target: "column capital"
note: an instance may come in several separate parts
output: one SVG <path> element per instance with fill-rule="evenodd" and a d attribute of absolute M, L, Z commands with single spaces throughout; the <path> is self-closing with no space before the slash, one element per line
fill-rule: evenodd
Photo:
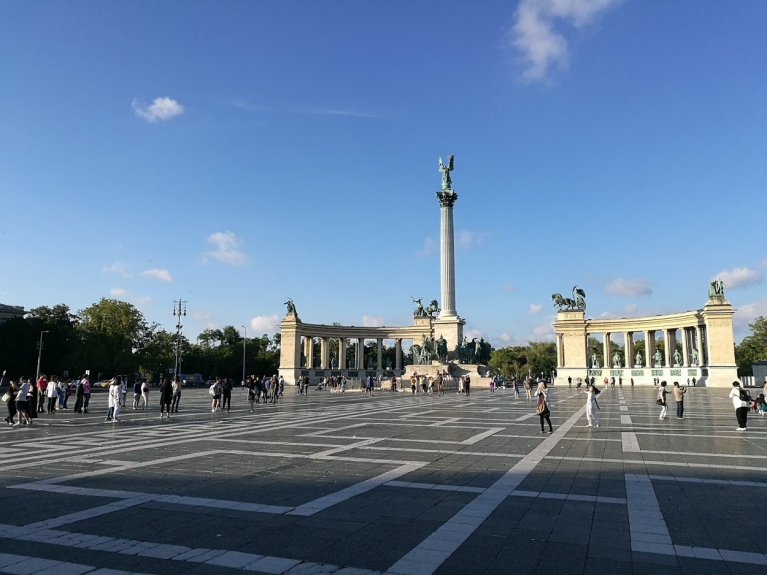
<path fill-rule="evenodd" d="M 458 197 L 458 195 L 455 191 L 451 190 L 444 190 L 436 192 L 440 207 L 453 207 L 454 204 Z"/>

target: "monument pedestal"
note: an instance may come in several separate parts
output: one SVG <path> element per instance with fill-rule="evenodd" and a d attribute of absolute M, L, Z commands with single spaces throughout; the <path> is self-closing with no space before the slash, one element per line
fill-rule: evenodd
<path fill-rule="evenodd" d="M 448 359 L 455 359 L 455 347 L 463 341 L 463 328 L 466 322 L 456 315 L 455 316 L 439 317 L 433 320 L 432 327 L 435 340 L 439 339 L 441 335 L 447 341 Z"/>

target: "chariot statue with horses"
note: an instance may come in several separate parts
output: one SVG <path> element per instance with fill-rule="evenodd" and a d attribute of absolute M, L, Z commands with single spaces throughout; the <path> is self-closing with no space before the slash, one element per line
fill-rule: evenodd
<path fill-rule="evenodd" d="M 415 309 L 413 313 L 414 317 L 428 317 L 432 318 L 436 314 L 440 312 L 440 309 L 437 300 L 432 300 L 428 306 L 424 307 L 422 304 L 422 298 L 412 298 L 412 295 L 411 298 L 416 305 Z"/>
<path fill-rule="evenodd" d="M 554 306 L 559 311 L 585 311 L 586 307 L 585 296 L 586 295 L 584 290 L 574 285 L 572 292 L 572 298 L 566 298 L 558 293 L 552 294 L 551 298 Z"/>

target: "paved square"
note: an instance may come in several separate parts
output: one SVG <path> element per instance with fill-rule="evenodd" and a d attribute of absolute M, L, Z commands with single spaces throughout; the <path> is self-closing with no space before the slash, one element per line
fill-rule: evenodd
<path fill-rule="evenodd" d="M 249 413 L 243 390 L 235 390 L 232 413 L 210 413 L 206 390 L 185 389 L 179 414 L 163 422 L 157 412 L 124 410 L 121 423 L 103 423 L 106 393 L 93 394 L 90 416 L 65 412 L 38 417 L 33 428 L 5 428 L 0 477 L 0 573 L 69 574 L 150 573 L 233 574 L 237 572 L 307 574 L 598 573 L 767 573 L 767 505 L 767 419 L 752 416 L 747 433 L 737 433 L 732 405 L 723 389 L 690 389 L 685 398 L 685 418 L 659 421 L 654 389 L 622 387 L 599 395 L 601 427 L 586 427 L 585 394 L 573 388 L 552 388 L 554 434 L 542 434 L 532 400 L 514 400 L 512 392 L 474 389 L 469 399 L 453 391 L 442 397 L 381 392 L 370 398 L 358 393 L 313 392 L 307 397 L 289 388 L 278 405 L 256 405 L 256 413 Z"/>

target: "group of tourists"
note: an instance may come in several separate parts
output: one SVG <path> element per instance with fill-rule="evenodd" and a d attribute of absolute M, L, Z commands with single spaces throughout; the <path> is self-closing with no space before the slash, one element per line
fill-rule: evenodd
<path fill-rule="evenodd" d="M 256 376 L 249 376 L 244 383 L 248 393 L 247 399 L 252 413 L 254 403 L 261 403 L 262 398 L 264 404 L 269 403 L 277 403 L 279 397 L 283 397 L 284 387 L 284 378 L 276 376 L 269 377 L 265 376 L 260 377 Z M 217 378 L 215 383 L 210 387 L 210 392 L 213 397 L 212 411 L 216 411 L 216 409 L 230 411 L 231 403 L 232 384 L 230 380 Z M 217 406 L 217 395 L 222 399 Z"/>
<path fill-rule="evenodd" d="M 72 395 L 77 396 L 73 411 L 77 413 L 87 413 L 91 394 L 90 383 L 86 374 L 79 380 L 65 380 L 54 375 L 49 378 L 43 373 L 33 384 L 31 377 L 22 376 L 18 382 L 10 381 L 8 391 L 3 394 L 2 399 L 7 405 L 7 415 L 3 420 L 11 426 L 26 425 L 32 425 L 39 413 L 54 414 L 59 411 L 68 409 L 68 398 Z"/>
<path fill-rule="evenodd" d="M 423 374 L 413 373 L 410 379 L 410 385 L 411 393 L 415 394 L 418 392 L 430 395 L 436 394 L 440 396 L 444 395 L 444 382 L 447 374 L 442 372 L 438 371 L 436 376 L 430 376 Z M 462 376 L 459 380 L 459 393 L 465 393 L 468 397 L 470 389 L 470 379 L 468 375 Z"/>

